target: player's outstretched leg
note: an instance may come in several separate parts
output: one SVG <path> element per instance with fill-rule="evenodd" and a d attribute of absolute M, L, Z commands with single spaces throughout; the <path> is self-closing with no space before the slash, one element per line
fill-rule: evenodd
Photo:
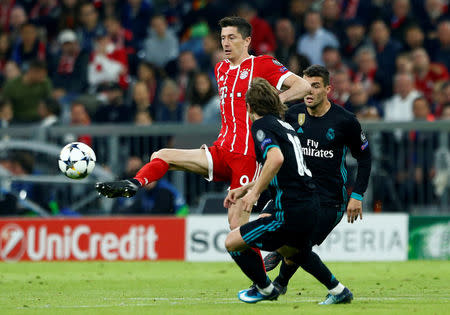
<path fill-rule="evenodd" d="M 128 180 L 124 180 L 108 182 L 100 182 L 96 184 L 96 190 L 101 194 L 109 198 L 124 197 L 133 197 L 141 186 L 139 182 L 135 179 L 130 179 Z"/>
<path fill-rule="evenodd" d="M 208 163 L 204 149 L 181 150 L 177 149 L 162 149 L 153 153 L 150 162 L 146 164 L 141 168 L 133 179 L 127 179 L 118 181 L 106 182 L 101 182 L 96 184 L 96 188 L 99 193 L 109 198 L 122 197 L 130 197 L 134 196 L 139 188 L 160 179 L 166 174 L 168 170 L 180 170 L 193 172 L 204 176 L 208 175 Z"/>

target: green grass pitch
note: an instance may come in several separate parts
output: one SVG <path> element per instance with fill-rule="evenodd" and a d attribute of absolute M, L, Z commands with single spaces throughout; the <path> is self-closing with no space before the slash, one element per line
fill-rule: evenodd
<path fill-rule="evenodd" d="M 95 262 L 29 263 L 0 263 L 0 314 L 169 314 L 228 314 L 357 314 L 450 314 L 450 265 L 448 261 L 409 261 L 411 262 L 327 263 L 337 278 L 353 291 L 355 298 L 352 304 L 325 306 L 318 306 L 317 302 L 323 300 L 327 292 L 324 287 L 300 269 L 291 281 L 287 294 L 276 301 L 266 301 L 255 304 L 245 304 L 237 300 L 238 290 L 248 287 L 250 283 L 234 263 L 142 262 Z M 275 278 L 276 270 L 269 274 Z"/>

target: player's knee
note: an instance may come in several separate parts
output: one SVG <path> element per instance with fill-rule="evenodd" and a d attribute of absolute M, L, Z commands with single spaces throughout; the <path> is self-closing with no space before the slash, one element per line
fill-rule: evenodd
<path fill-rule="evenodd" d="M 166 149 L 162 149 L 157 151 L 152 154 L 151 159 L 152 160 L 156 158 L 158 158 L 168 163 L 170 163 L 171 153 L 170 155 L 170 150 Z"/>
<path fill-rule="evenodd" d="M 233 238 L 231 233 L 230 232 L 225 240 L 225 247 L 228 252 L 231 252 L 236 250 L 236 247 L 234 241 L 233 243 Z"/>

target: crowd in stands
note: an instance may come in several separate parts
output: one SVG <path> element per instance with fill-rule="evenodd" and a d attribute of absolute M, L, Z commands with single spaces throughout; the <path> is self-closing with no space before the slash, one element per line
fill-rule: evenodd
<path fill-rule="evenodd" d="M 92 123 L 133 123 L 147 125 L 157 122 L 216 123 L 220 121 L 213 65 L 223 59 L 217 22 L 223 16 L 236 14 L 246 19 L 253 25 L 251 52 L 256 55 L 267 54 L 272 55 L 294 72 L 300 74 L 309 64 L 323 64 L 330 70 L 333 88 L 329 96 L 335 102 L 353 112 L 361 119 L 408 121 L 419 119 L 431 120 L 448 117 L 450 98 L 450 14 L 447 0 L 324 0 L 256 1 L 110 0 L 0 0 L 0 74 L 2 105 L 0 112 L 1 126 L 38 122 L 42 125 Z M 429 114 L 425 117 L 417 116 L 413 108 L 414 101 L 423 95 Z M 81 122 L 73 115 L 81 106 L 88 117 Z"/>
<path fill-rule="evenodd" d="M 238 15 L 249 21 L 253 27 L 251 53 L 272 55 L 298 76 L 311 64 L 320 64 L 327 67 L 331 75 L 330 99 L 355 114 L 360 120 L 403 121 L 450 119 L 450 9 L 448 0 L 289 0 L 283 1 L 261 0 L 252 1 L 226 0 L 0 0 L 0 128 L 23 124 L 44 126 L 124 123 L 140 125 L 168 122 L 199 124 L 220 124 L 220 110 L 214 74 L 214 65 L 223 59 L 218 22 L 223 16 Z M 416 169 L 415 174 L 402 174 L 403 170 L 391 165 L 385 168 L 396 174 L 396 183 L 401 187 L 424 182 L 423 178 L 433 178 L 433 165 L 419 165 L 416 152 L 411 152 L 403 163 Z M 434 135 L 411 133 L 402 137 L 413 143 L 436 143 Z M 65 141 L 83 141 L 92 146 L 92 138 L 88 135 Z M 404 188 L 413 193 L 415 188 Z M 403 140 L 396 137 L 397 144 Z"/>

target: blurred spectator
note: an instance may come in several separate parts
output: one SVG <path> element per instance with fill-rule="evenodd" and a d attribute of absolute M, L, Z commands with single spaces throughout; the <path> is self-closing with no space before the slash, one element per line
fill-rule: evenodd
<path fill-rule="evenodd" d="M 128 61 L 125 49 L 123 48 L 117 48 L 109 36 L 106 32 L 101 32 L 97 34 L 95 45 L 95 49 L 92 54 L 88 67 L 88 81 L 91 88 L 95 88 L 103 83 L 117 83 L 124 89 L 128 87 L 129 78 L 128 77 Z"/>
<path fill-rule="evenodd" d="M 34 3 L 34 5 L 29 12 L 29 19 L 34 23 L 40 27 L 42 27 L 45 29 L 47 38 L 49 41 L 57 36 L 58 30 L 58 17 L 61 13 L 59 5 L 57 0 L 39 0 Z"/>
<path fill-rule="evenodd" d="M 105 0 L 103 1 L 97 1 L 99 8 L 100 6 L 101 17 L 105 19 L 120 17 L 121 12 L 123 3 L 125 1 L 119 0 Z"/>
<path fill-rule="evenodd" d="M 137 112 L 135 115 L 134 122 L 136 125 L 145 126 L 151 125 L 153 121 L 150 115 L 147 111 L 140 111 L 142 112 Z"/>
<path fill-rule="evenodd" d="M 415 48 L 412 53 L 413 65 L 415 77 L 415 84 L 417 89 L 422 92 L 427 99 L 431 101 L 432 97 L 433 87 L 436 82 L 448 80 L 450 75 L 444 65 L 436 63 L 431 63 L 428 55 L 424 48 Z"/>
<path fill-rule="evenodd" d="M 291 55 L 287 64 L 288 69 L 292 72 L 296 74 L 296 75 L 303 76 L 303 70 L 304 70 L 310 66 L 311 64 L 307 56 L 296 54 Z"/>
<path fill-rule="evenodd" d="M 144 82 L 147 87 L 148 91 L 149 100 L 147 101 L 150 103 L 154 103 L 154 101 L 157 97 L 159 90 L 159 83 L 157 75 L 156 68 L 152 64 L 145 62 L 141 62 L 138 67 L 137 76 L 137 80 Z"/>
<path fill-rule="evenodd" d="M 342 61 L 341 55 L 340 54 L 339 49 L 336 48 L 331 46 L 326 46 L 323 51 L 322 56 L 322 58 L 324 65 L 330 73 L 331 78 L 332 77 L 338 72 L 346 72 L 350 74 L 350 70 L 347 65 L 345 65 Z"/>
<path fill-rule="evenodd" d="M 22 75 L 9 81 L 4 86 L 2 95 L 11 101 L 13 107 L 15 120 L 22 123 L 35 121 L 39 119 L 39 116 L 37 110 L 39 100 L 50 97 L 52 90 L 52 85 L 47 75 L 47 68 L 45 63 L 39 60 L 31 61 L 27 71 Z"/>
<path fill-rule="evenodd" d="M 125 49 L 128 55 L 135 53 L 135 49 L 132 45 L 133 36 L 132 32 L 123 28 L 118 19 L 112 16 L 105 18 L 104 23 L 107 33 L 111 39 L 117 49 Z"/>
<path fill-rule="evenodd" d="M 27 14 L 22 6 L 15 6 L 11 11 L 10 19 L 9 24 L 10 25 L 9 29 L 9 33 L 11 41 L 11 43 L 16 44 L 20 36 L 20 32 L 22 25 L 24 25 L 28 20 Z"/>
<path fill-rule="evenodd" d="M 425 0 L 425 4 L 424 6 L 425 10 L 423 16 L 419 19 L 421 23 L 422 29 L 425 33 L 426 37 L 430 39 L 436 39 L 436 31 L 437 25 L 441 18 L 445 15 L 444 12 L 448 13 L 448 9 L 447 5 L 445 1 L 439 0 Z"/>
<path fill-rule="evenodd" d="M 20 76 L 21 75 L 21 71 L 17 64 L 13 61 L 8 61 L 5 65 L 3 73 L 4 77 L 5 82 L 6 81 L 14 79 Z"/>
<path fill-rule="evenodd" d="M 132 121 L 132 112 L 129 106 L 124 105 L 123 92 L 120 86 L 116 83 L 105 83 L 100 85 L 97 91 L 104 100 L 104 104 L 100 106 L 97 110 L 94 115 L 94 121 L 100 123 L 126 123 Z"/>
<path fill-rule="evenodd" d="M 378 67 L 380 67 L 384 71 L 386 75 L 391 76 L 395 73 L 395 61 L 396 57 L 400 52 L 402 47 L 400 43 L 394 39 L 391 39 L 390 34 L 389 28 L 383 20 L 379 19 L 374 21 L 371 25 L 370 36 L 372 41 L 375 48 Z"/>
<path fill-rule="evenodd" d="M 450 20 L 444 20 L 439 23 L 437 28 L 438 46 L 433 59 L 436 62 L 442 63 L 446 66 L 447 70 L 450 69 Z"/>
<path fill-rule="evenodd" d="M 252 31 L 250 49 L 255 55 L 272 54 L 275 52 L 276 46 L 276 41 L 271 26 L 262 18 L 258 16 L 258 12 L 254 7 L 247 3 L 243 3 L 239 5 L 237 10 L 238 16 L 239 16 L 245 19 L 250 23 L 252 27 Z"/>
<path fill-rule="evenodd" d="M 29 62 L 36 59 L 43 61 L 46 59 L 46 48 L 44 43 L 39 40 L 36 26 L 32 24 L 22 24 L 20 31 L 20 41 L 17 42 L 13 48 L 11 58 L 20 66 L 22 70 L 26 70 L 29 65 Z"/>
<path fill-rule="evenodd" d="M 389 19 L 392 36 L 394 38 L 398 41 L 403 41 L 407 27 L 413 23 L 415 19 L 412 10 L 410 0 L 393 0 L 391 5 L 392 7 L 392 14 L 388 17 Z"/>
<path fill-rule="evenodd" d="M 164 68 L 168 62 L 175 60 L 178 56 L 179 52 L 179 47 L 178 40 L 172 30 L 168 29 L 166 20 L 163 15 L 156 15 L 152 17 L 151 23 L 151 27 L 148 38 L 144 42 L 143 47 L 144 59 L 148 62 L 152 63 L 161 68 Z"/>
<path fill-rule="evenodd" d="M 165 1 L 168 3 L 160 10 L 165 16 L 170 28 L 177 33 L 181 33 L 180 32 L 183 26 L 184 20 L 183 22 L 184 17 L 188 14 L 189 10 L 191 10 L 191 6 L 192 4 L 182 0 L 173 0 L 169 1 Z"/>
<path fill-rule="evenodd" d="M 412 24 L 406 28 L 404 37 L 405 51 L 410 52 L 415 49 L 418 48 L 425 48 L 425 35 L 423 31 L 419 26 L 415 24 Z"/>
<path fill-rule="evenodd" d="M 376 1 L 350 0 L 341 0 L 340 2 L 341 10 L 340 15 L 343 20 L 346 21 L 356 18 L 369 24 L 373 19 L 373 18 L 379 11 L 378 7 L 384 3 L 384 1 L 380 1 L 374 0 Z"/>
<path fill-rule="evenodd" d="M 150 97 L 149 96 L 149 91 L 145 82 L 139 81 L 134 85 L 133 89 L 133 93 L 132 98 L 133 98 L 132 107 L 132 112 L 136 115 L 141 112 L 145 112 L 149 114 L 150 118 L 155 116 L 155 109 L 149 101 Z"/>
<path fill-rule="evenodd" d="M 404 52 L 406 53 L 401 53 L 397 55 L 396 62 L 396 73 L 409 74 L 413 74 L 413 64 L 411 56 L 411 55 L 412 54 Z"/>
<path fill-rule="evenodd" d="M 434 161 L 434 154 L 437 142 L 436 136 L 434 132 L 426 131 L 409 131 L 409 138 L 410 144 L 408 148 L 408 168 L 414 172 L 410 182 L 414 183 L 413 190 L 413 199 L 416 203 L 423 204 L 424 202 L 431 203 L 432 194 L 430 193 L 431 189 L 431 179 L 435 176 Z M 424 97 L 417 97 L 413 103 L 413 112 L 415 121 L 434 121 L 435 119 L 431 112 L 429 101 Z"/>
<path fill-rule="evenodd" d="M 349 98 L 344 107 L 348 110 L 356 115 L 359 120 L 379 120 L 381 115 L 379 106 L 373 101 L 369 98 L 367 93 L 361 83 L 356 83 L 351 86 L 351 90 Z"/>
<path fill-rule="evenodd" d="M 12 11 L 15 4 L 15 1 L 5 0 L 1 0 L 0 3 L 0 30 L 3 32 L 8 32 L 10 24 L 11 12 Z"/>
<path fill-rule="evenodd" d="M 300 36 L 300 34 L 303 34 L 304 30 L 304 21 L 305 15 L 310 6 L 313 1 L 311 0 L 290 0 L 288 12 L 288 17 L 293 24 L 296 36 L 296 38 Z"/>
<path fill-rule="evenodd" d="M 178 88 L 176 84 L 173 80 L 167 79 L 163 83 L 161 89 L 159 102 L 155 110 L 155 120 L 158 122 L 182 122 L 184 119 L 184 108 L 183 104 L 179 102 L 179 92 Z"/>
<path fill-rule="evenodd" d="M 442 115 L 441 115 L 440 119 L 445 120 L 450 120 L 450 103 L 447 103 L 444 107 L 442 111 Z"/>
<path fill-rule="evenodd" d="M 414 78 L 409 74 L 396 74 L 394 81 L 394 90 L 395 94 L 385 102 L 384 109 L 384 119 L 387 121 L 409 121 L 413 120 L 413 104 L 414 100 L 420 96 L 420 92 L 416 91 L 414 88 Z"/>
<path fill-rule="evenodd" d="M 60 113 L 61 106 L 57 101 L 52 98 L 48 98 L 39 101 L 38 109 L 38 113 L 41 119 L 39 123 L 40 128 L 41 127 L 49 127 L 58 124 L 59 119 L 58 117 Z"/>
<path fill-rule="evenodd" d="M 145 38 L 147 34 L 148 22 L 152 14 L 152 8 L 148 1 L 144 0 L 127 0 L 123 7 L 121 11 L 121 19 L 123 27 L 131 31 L 133 35 L 133 45 L 136 50 L 140 50 L 142 42 Z"/>
<path fill-rule="evenodd" d="M 339 4 L 337 0 L 324 0 L 321 5 L 321 15 L 323 20 L 323 24 L 324 28 L 335 35 L 337 39 L 342 39 L 344 34 L 344 23 L 342 19 L 340 19 L 340 9 Z"/>
<path fill-rule="evenodd" d="M 71 126 L 87 126 L 91 124 L 91 119 L 86 107 L 83 103 L 79 101 L 75 101 L 71 107 Z M 64 137 L 65 143 L 73 142 L 75 141 L 82 142 L 92 147 L 92 136 L 88 134 L 83 134 L 77 135 L 69 134 Z"/>
<path fill-rule="evenodd" d="M 433 111 L 435 116 L 439 118 L 443 115 L 443 111 L 446 106 L 450 104 L 450 81 L 446 81 L 441 84 L 436 84 L 434 88 L 438 90 L 434 92 L 435 96 L 433 98 L 433 102 L 435 106 Z"/>
<path fill-rule="evenodd" d="M 198 124 L 202 123 L 204 119 L 203 110 L 201 106 L 197 105 L 190 105 L 187 107 L 186 114 L 186 122 L 192 124 Z"/>
<path fill-rule="evenodd" d="M 326 30 L 322 26 L 322 22 L 321 17 L 319 12 L 310 11 L 306 13 L 305 20 L 305 28 L 307 33 L 301 36 L 298 41 L 297 48 L 297 53 L 307 56 L 311 64 L 317 64 L 324 65 L 322 58 L 322 51 L 326 46 L 339 47 L 339 43 L 337 39 L 333 34 Z"/>
<path fill-rule="evenodd" d="M 24 215 L 28 209 L 21 201 L 24 200 L 30 200 L 42 207 L 47 208 L 46 194 L 39 186 L 29 182 L 13 181 L 10 187 L 11 193 L 7 192 L 5 195 L 4 191 L 0 193 L 0 215 L 5 216 L 5 215 L 10 216 Z M 15 177 L 20 176 L 29 175 L 35 173 L 35 163 L 34 158 L 30 153 L 21 151 L 19 152 L 13 152 L 5 159 L 0 160 L 0 167 L 4 168 Z"/>
<path fill-rule="evenodd" d="M 199 61 L 199 65 L 202 71 L 206 71 L 211 70 L 212 60 L 214 53 L 219 49 L 221 50 L 219 42 L 219 35 L 216 33 L 210 33 L 204 37 L 203 40 L 203 49 L 198 56 L 197 59 Z M 214 69 L 215 63 L 212 68 Z"/>
<path fill-rule="evenodd" d="M 352 81 L 357 82 L 361 82 L 369 96 L 374 98 L 378 100 L 390 95 L 392 90 L 392 82 L 390 77 L 384 74 L 383 70 L 378 67 L 376 59 L 376 55 L 373 49 L 369 47 L 361 47 L 355 55 L 354 59 L 357 66 L 357 70 Z"/>
<path fill-rule="evenodd" d="M 118 198 L 115 203 L 114 208 L 114 213 L 139 214 L 166 214 L 164 215 L 172 214 L 180 216 L 187 215 L 189 211 L 189 209 L 183 197 L 177 189 L 169 182 L 165 178 L 158 181 L 147 184 L 144 189 L 140 189 L 134 198 Z M 142 159 L 132 155 L 128 160 L 124 178 L 132 178 L 143 165 Z"/>
<path fill-rule="evenodd" d="M 345 36 L 342 43 L 341 48 L 341 52 L 343 57 L 347 63 L 351 62 L 355 54 L 361 47 L 370 45 L 365 35 L 365 27 L 363 22 L 358 19 L 352 19 L 347 22 L 345 29 Z"/>
<path fill-rule="evenodd" d="M 0 71 L 3 71 L 6 64 L 10 59 L 11 53 L 11 45 L 9 37 L 7 33 L 1 33 L 0 36 Z"/>
<path fill-rule="evenodd" d="M 0 99 L 0 128 L 8 128 L 13 118 L 13 110 L 12 105 L 9 101 L 4 99 Z"/>
<path fill-rule="evenodd" d="M 61 10 L 58 19 L 58 30 L 62 30 L 67 29 L 75 30 L 78 26 L 79 22 L 78 17 L 78 13 L 80 9 L 80 1 L 76 0 L 61 0 Z"/>
<path fill-rule="evenodd" d="M 194 82 L 192 90 L 189 94 L 188 103 L 191 106 L 199 106 L 203 111 L 202 119 L 206 123 L 220 123 L 221 119 L 220 114 L 220 101 L 217 93 L 209 77 L 206 73 L 197 73 L 194 77 Z"/>
<path fill-rule="evenodd" d="M 430 104 L 426 98 L 422 96 L 420 96 L 413 100 L 413 112 L 414 120 L 419 120 L 434 121 L 435 119 L 434 115 L 431 112 Z"/>
<path fill-rule="evenodd" d="M 351 85 L 352 87 L 351 79 L 348 71 L 344 70 L 339 70 L 333 73 L 332 77 L 330 79 L 330 84 L 332 88 L 328 96 L 332 101 L 339 105 L 343 106 L 347 101 L 350 95 Z"/>
<path fill-rule="evenodd" d="M 59 99 L 67 95 L 71 100 L 86 91 L 88 85 L 87 78 L 87 68 L 89 60 L 89 57 L 87 53 L 81 50 L 75 33 L 74 31 L 68 29 L 61 31 L 58 37 L 58 43 L 60 46 L 60 51 L 58 55 L 53 58 L 54 63 L 51 67 L 52 71 L 51 76 L 55 88 L 54 95 L 58 100 Z"/>
<path fill-rule="evenodd" d="M 184 51 L 179 54 L 178 60 L 178 67 L 179 69 L 176 80 L 180 90 L 179 93 L 180 101 L 185 102 L 186 92 L 192 90 L 193 78 L 198 69 L 197 62 L 192 52 L 188 51 Z"/>
<path fill-rule="evenodd" d="M 105 30 L 103 26 L 99 20 L 99 15 L 93 3 L 89 2 L 85 2 L 80 6 L 78 18 L 80 22 L 80 26 L 78 27 L 77 32 L 80 44 L 82 49 L 88 53 L 90 53 L 94 48 L 94 42 L 96 37 L 100 34 L 104 34 Z"/>
<path fill-rule="evenodd" d="M 277 42 L 277 47 L 275 52 L 275 56 L 277 60 L 281 62 L 282 64 L 287 65 L 289 61 L 289 57 L 296 53 L 295 41 L 296 39 L 295 35 L 295 31 L 292 23 L 289 19 L 285 18 L 277 20 L 275 27 L 275 31 Z"/>

